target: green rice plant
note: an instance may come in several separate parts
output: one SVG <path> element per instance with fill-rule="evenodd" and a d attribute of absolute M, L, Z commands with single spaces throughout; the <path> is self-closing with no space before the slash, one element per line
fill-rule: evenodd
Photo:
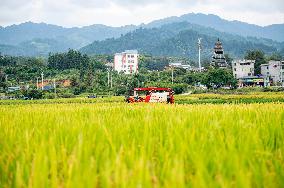
<path fill-rule="evenodd" d="M 24 104 L 60 104 L 79 103 L 106 103 L 110 102 L 112 103 L 119 102 L 123 102 L 125 98 L 125 97 L 118 96 L 114 96 L 112 97 L 108 97 L 91 99 L 87 98 L 66 98 L 50 99 L 32 100 L 0 100 L 0 105 L 7 105 Z"/>
<path fill-rule="evenodd" d="M 280 102 L 284 102 L 284 93 L 278 92 L 280 93 L 266 92 L 255 92 L 257 93 L 239 94 L 229 95 L 213 94 L 209 93 L 205 94 L 194 94 L 183 96 L 185 95 L 175 95 L 175 102 L 178 104 L 204 104 L 208 103 L 212 104 L 237 103 L 261 103 Z M 0 105 L 30 104 L 56 104 L 85 103 L 121 103 L 125 102 L 125 97 L 121 96 L 115 96 L 111 97 L 108 97 L 92 99 L 85 98 L 79 97 L 81 98 L 73 98 L 65 99 L 61 98 L 55 99 L 31 100 L 0 100 Z"/>
<path fill-rule="evenodd" d="M 58 104 L 24 104 L 0 105 L 0 187 L 165 187 L 284 187 L 284 105 L 280 103 L 250 104 L 201 104 L 197 105 L 133 104 L 104 102 L 96 103 L 67 103 Z"/>
<path fill-rule="evenodd" d="M 230 95 L 214 94 L 209 93 L 203 94 L 195 94 L 189 95 L 183 96 L 185 95 L 179 95 L 175 96 L 175 99 L 177 103 L 182 104 L 202 104 L 209 103 L 214 104 L 235 103 L 259 103 L 280 102 L 284 102 L 284 93 L 266 92 L 268 93 L 260 92 L 254 92 L 256 93 L 240 94 L 228 94 Z"/>

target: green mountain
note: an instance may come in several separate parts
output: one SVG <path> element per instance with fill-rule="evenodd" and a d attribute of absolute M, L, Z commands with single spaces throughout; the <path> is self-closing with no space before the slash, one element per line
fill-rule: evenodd
<path fill-rule="evenodd" d="M 70 48 L 74 49 L 78 49 L 96 40 L 103 40 L 109 38 L 116 37 L 120 37 L 121 35 L 133 30 L 137 27 L 136 26 L 112 27 L 101 25 L 93 25 L 80 28 L 75 27 L 73 28 L 66 28 L 59 26 L 42 23 L 37 24 L 37 23 L 28 22 L 18 25 L 14 25 L 3 28 L 4 27 L 0 27 L 0 44 L 2 44 L 0 47 L 0 52 L 7 54 L 19 54 L 23 55 L 34 56 L 46 55 L 50 52 L 62 52 L 67 50 Z M 5 46 L 13 46 L 14 50 L 10 53 L 11 51 L 6 50 Z M 22 49 L 26 49 L 23 52 Z"/>
<path fill-rule="evenodd" d="M 248 36 L 260 38 L 265 38 L 274 40 L 280 42 L 284 42 L 284 24 L 275 24 L 263 27 L 256 25 L 238 21 L 230 21 L 223 19 L 218 16 L 212 14 L 190 13 L 177 17 L 175 16 L 159 20 L 154 21 L 144 26 L 147 27 L 154 27 L 161 26 L 167 24 L 179 22 L 186 22 L 212 28 L 218 31 L 225 32 L 238 35 L 247 37 Z"/>
<path fill-rule="evenodd" d="M 114 42 L 123 35 L 125 36 L 128 32 L 138 33 L 133 31 L 140 28 L 144 28 L 143 32 L 148 32 L 153 28 L 152 32 L 155 32 L 155 28 L 161 32 L 159 28 L 165 25 L 170 25 L 182 22 L 188 23 L 177 27 L 177 26 L 172 29 L 167 27 L 163 35 L 170 35 L 170 38 L 174 37 L 180 32 L 186 30 L 196 31 L 198 34 L 214 37 L 218 35 L 222 38 L 229 36 L 241 41 L 242 42 L 243 38 L 236 38 L 236 34 L 245 38 L 245 41 L 262 44 L 266 46 L 272 46 L 278 49 L 281 44 L 280 42 L 284 42 L 284 24 L 280 24 L 263 27 L 236 21 L 227 21 L 215 15 L 197 14 L 191 13 L 176 17 L 171 17 L 154 21 L 148 24 L 134 25 L 119 27 L 113 27 L 102 25 L 94 25 L 82 27 L 75 27 L 69 28 L 43 23 L 36 23 L 28 22 L 17 25 L 13 25 L 5 27 L 0 27 L 0 52 L 6 54 L 13 55 L 15 54 L 27 56 L 46 56 L 50 52 L 62 52 L 66 51 L 70 48 L 75 49 L 79 49 L 96 41 L 95 43 L 106 40 Z M 159 41 L 167 39 L 154 34 L 159 40 Z M 131 45 L 137 48 L 145 43 L 137 45 L 139 46 Z M 114 51 L 111 49 L 105 49 L 105 53 L 108 51 Z M 115 44 L 107 44 L 111 46 Z M 136 40 L 143 40 L 141 38 Z M 124 44 L 130 46 L 130 44 Z M 107 46 L 103 48 L 109 48 Z M 157 43 L 154 44 L 159 46 Z"/>
<path fill-rule="evenodd" d="M 23 56 L 21 55 L 25 54 L 25 50 L 20 47 L 11 45 L 0 44 L 0 55 L 3 54 L 8 54 L 14 56 Z"/>
<path fill-rule="evenodd" d="M 148 28 L 150 29 L 141 28 L 127 34 L 116 39 L 114 38 L 101 41 L 96 41 L 91 44 L 81 48 L 81 52 L 91 55 L 98 54 L 112 54 L 129 49 L 137 49 L 140 53 L 151 54 L 157 56 L 172 56 L 196 58 L 198 53 L 197 48 L 197 39 L 202 37 L 202 43 L 203 47 L 202 54 L 203 57 L 210 57 L 216 41 L 220 38 L 226 53 L 227 53 L 234 57 L 242 57 L 248 49 L 260 49 L 267 53 L 279 52 L 284 47 L 283 43 L 276 42 L 268 39 L 259 39 L 250 37 L 246 37 L 220 32 L 211 28 L 208 28 L 186 22 L 182 22 L 180 23 L 175 23 L 164 25 L 159 28 Z"/>

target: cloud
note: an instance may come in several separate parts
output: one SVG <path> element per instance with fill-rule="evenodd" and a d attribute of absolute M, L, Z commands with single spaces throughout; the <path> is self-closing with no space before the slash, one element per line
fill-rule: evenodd
<path fill-rule="evenodd" d="M 13 8 L 17 8 L 25 6 L 27 6 L 33 2 L 31 1 L 26 2 L 25 0 L 1 0 L 1 9 L 4 8 L 10 9 L 12 10 Z"/>
<path fill-rule="evenodd" d="M 1 0 L 0 13 L 0 25 L 8 25 L 27 21 L 44 22 L 66 26 L 81 26 L 100 23 L 110 25 L 117 26 L 129 24 L 135 24 L 146 23 L 156 19 L 172 16 L 176 16 L 191 12 L 209 13 L 218 15 L 226 19 L 233 20 L 238 20 L 261 25 L 268 25 L 274 23 L 284 23 L 284 0 L 237 0 L 239 1 L 231 0 L 159 0 L 79 0 L 18 0 Z"/>
<path fill-rule="evenodd" d="M 223 0 L 219 0 L 218 3 L 223 5 L 224 10 L 228 10 L 247 11 L 267 12 L 273 13 L 274 12 L 284 12 L 284 1 L 282 0 L 265 0 L 261 1 L 257 0 L 243 0 L 235 1 Z M 212 4 L 217 1 L 211 0 L 209 0 L 208 3 L 211 4 Z"/>
<path fill-rule="evenodd" d="M 93 9 L 102 8 L 107 8 L 110 4 L 111 1 L 107 0 L 104 1 L 100 0 L 79 0 L 81 1 L 75 0 L 70 0 L 70 4 L 72 4 L 80 7 Z"/>

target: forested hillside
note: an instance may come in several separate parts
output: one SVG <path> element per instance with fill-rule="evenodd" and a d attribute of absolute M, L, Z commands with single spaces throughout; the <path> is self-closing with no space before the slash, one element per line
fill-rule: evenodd
<path fill-rule="evenodd" d="M 29 22 L 18 25 L 14 25 L 3 28 L 2 26 L 0 29 L 0 52 L 10 55 L 18 55 L 18 54 L 26 56 L 47 56 L 49 52 L 62 52 L 66 51 L 70 48 L 74 49 L 78 49 L 96 40 L 103 40 L 108 38 L 119 37 L 123 34 L 138 28 L 135 26 L 112 27 L 101 25 L 93 25 L 79 28 L 77 27 L 70 28 L 66 28 L 59 26 L 42 23 L 36 23 Z"/>
<path fill-rule="evenodd" d="M 141 28 L 127 34 L 116 39 L 114 38 L 101 41 L 97 41 L 81 49 L 81 52 L 89 54 L 112 54 L 129 49 L 137 49 L 140 53 L 158 56 L 172 56 L 197 58 L 197 39 L 202 38 L 202 55 L 205 59 L 211 56 L 214 45 L 218 38 L 222 41 L 225 52 L 229 54 L 233 57 L 243 57 L 246 51 L 253 49 L 259 49 L 269 54 L 276 52 L 280 52 L 284 47 L 284 45 L 281 43 L 266 39 L 260 39 L 243 37 L 226 33 L 219 32 L 213 29 L 192 24 L 186 22 L 176 23 L 164 25 L 159 28 L 148 28 L 150 29 Z"/>
<path fill-rule="evenodd" d="M 262 38 L 266 38 L 281 42 L 284 42 L 284 24 L 279 24 L 269 25 L 264 27 L 234 20 L 235 21 L 230 21 L 223 19 L 216 15 L 211 14 L 193 13 L 189 13 L 179 17 L 175 16 L 154 21 L 144 26 L 149 28 L 154 27 L 160 26 L 171 23 L 183 22 L 187 22 L 193 24 L 197 24 L 201 26 L 208 27 L 218 30 L 218 31 L 223 32 L 240 35 L 241 36 L 248 36 Z"/>
<path fill-rule="evenodd" d="M 263 27 L 236 21 L 231 21 L 225 20 L 215 15 L 195 14 L 191 13 L 176 17 L 171 17 L 154 21 L 148 24 L 128 25 L 127 26 L 115 27 L 97 24 L 83 27 L 76 27 L 68 28 L 60 26 L 43 23 L 36 23 L 28 22 L 17 25 L 13 25 L 5 27 L 0 27 L 0 53 L 8 55 L 35 56 L 46 56 L 51 52 L 65 52 L 69 49 L 79 49 L 92 43 L 91 47 L 93 50 L 88 50 L 89 46 L 83 49 L 89 52 L 95 54 L 100 51 L 95 48 L 102 48 L 102 44 L 106 44 L 101 51 L 104 53 L 111 53 L 123 47 L 113 47 L 124 40 L 125 36 L 133 35 L 131 44 L 127 44 L 127 47 L 135 48 L 139 49 L 143 52 L 147 52 L 151 51 L 152 54 L 163 55 L 191 55 L 195 53 L 195 42 L 187 41 L 178 42 L 178 44 L 174 43 L 175 40 L 180 40 L 177 35 L 186 30 L 195 31 L 195 34 L 190 33 L 186 34 L 193 37 L 197 35 L 206 38 L 212 38 L 204 40 L 205 44 L 210 42 L 210 46 L 204 46 L 204 55 L 208 55 L 208 47 L 213 48 L 211 43 L 217 37 L 221 38 L 228 47 L 227 49 L 237 56 L 247 49 L 253 48 L 257 48 L 267 52 L 278 50 L 283 54 L 284 28 L 284 24 L 272 25 Z M 150 44 L 146 41 L 150 41 L 146 37 L 156 39 Z M 155 49 L 161 45 L 163 49 L 158 52 Z M 155 33 L 153 38 L 148 36 L 151 32 Z M 139 45 L 135 45 L 133 39 L 140 42 Z M 168 41 L 171 46 L 164 46 Z M 171 54 L 164 54 L 170 50 Z M 172 45 L 177 45 L 175 50 Z M 191 44 L 190 48 L 184 47 Z M 171 27 L 166 27 L 166 25 L 171 25 Z M 158 36 L 160 31 L 162 36 Z M 100 43 L 96 41 L 105 41 Z M 145 50 L 145 44 L 148 48 Z M 132 32 L 131 35 L 126 33 Z M 142 30 L 138 28 L 147 29 Z M 245 50 L 240 48 L 246 48 Z"/>

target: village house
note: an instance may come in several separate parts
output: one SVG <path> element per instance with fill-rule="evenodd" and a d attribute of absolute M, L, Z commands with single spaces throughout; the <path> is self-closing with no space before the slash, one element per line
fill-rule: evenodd
<path fill-rule="evenodd" d="M 139 55 L 137 50 L 127 50 L 124 52 L 120 53 L 116 53 L 114 57 L 114 70 L 120 73 L 121 72 L 125 73 L 126 74 L 133 74 L 138 73 L 139 63 L 138 61 Z"/>

